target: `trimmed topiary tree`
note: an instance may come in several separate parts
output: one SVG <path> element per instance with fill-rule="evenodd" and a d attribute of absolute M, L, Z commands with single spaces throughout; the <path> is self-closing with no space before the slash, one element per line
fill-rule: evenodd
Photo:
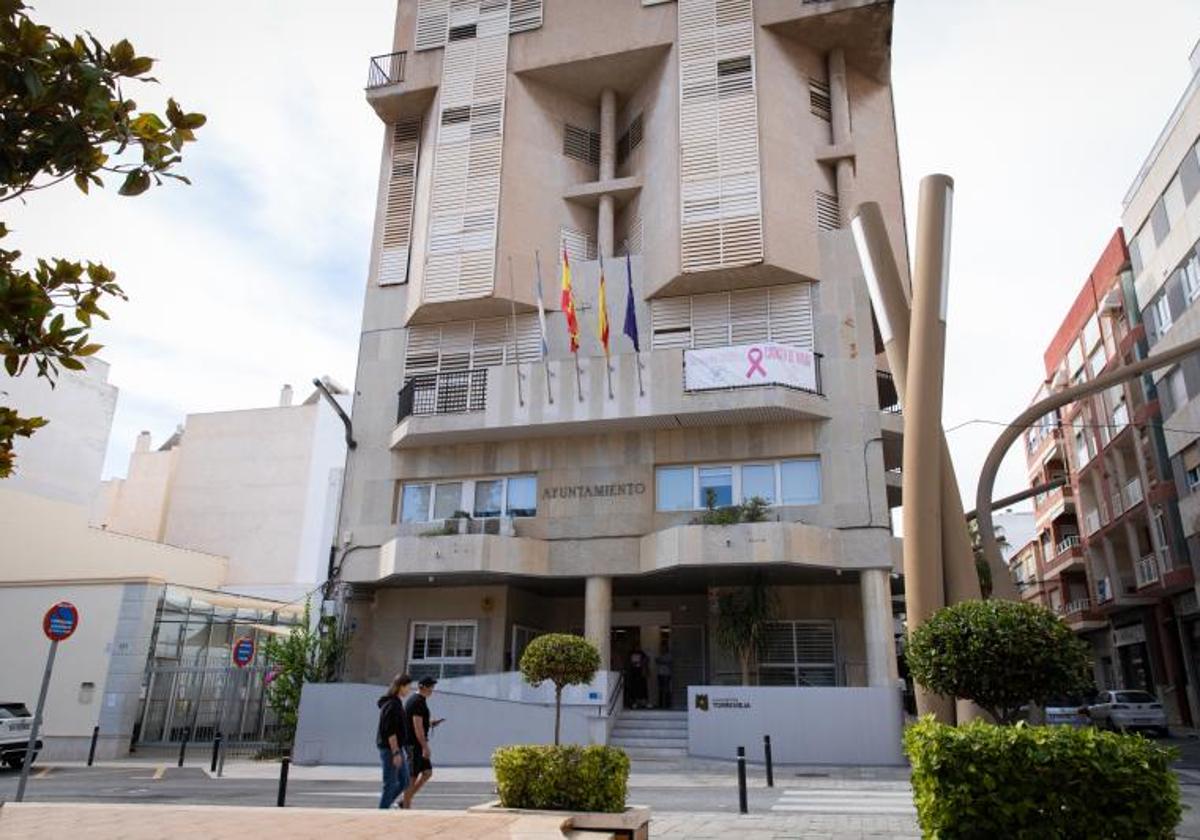
<path fill-rule="evenodd" d="M 1091 665 L 1087 647 L 1052 611 L 1038 605 L 1000 600 L 966 601 L 939 610 L 910 634 L 906 657 L 914 679 L 927 689 L 941 695 L 971 700 L 990 714 L 999 724 L 1012 724 L 1019 719 L 1021 707 L 1031 702 L 1040 704 L 1057 695 L 1083 693 L 1092 687 Z"/>
<path fill-rule="evenodd" d="M 569 685 L 586 684 L 592 680 L 600 665 L 599 651 L 591 642 L 582 637 L 566 634 L 545 634 L 534 639 L 528 644 L 521 658 L 520 669 L 525 680 L 535 687 L 546 681 L 552 682 L 555 688 L 555 715 L 554 744 L 558 746 L 560 739 L 561 696 L 563 688 Z"/>

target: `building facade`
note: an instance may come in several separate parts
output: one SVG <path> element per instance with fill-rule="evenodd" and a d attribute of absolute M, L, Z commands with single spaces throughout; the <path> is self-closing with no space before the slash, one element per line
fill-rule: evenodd
<path fill-rule="evenodd" d="M 126 477 L 105 481 L 93 510 L 92 524 L 113 532 L 220 555 L 230 559 L 224 585 L 233 591 L 289 601 L 311 592 L 327 578 L 346 449 L 344 428 L 336 413 L 316 391 L 300 403 L 293 403 L 291 386 L 283 386 L 278 406 L 188 415 L 183 425 L 157 448 L 152 448 L 150 432 L 141 432 L 131 454 Z M 334 385 L 335 398 L 349 403 L 344 390 Z"/>
<path fill-rule="evenodd" d="M 1098 688 L 1142 688 L 1159 696 L 1176 722 L 1190 722 L 1195 712 L 1189 641 L 1176 604 L 1194 596 L 1194 575 L 1179 524 L 1175 487 L 1163 448 L 1163 431 L 1153 384 L 1136 379 L 1074 403 L 1046 417 L 1025 435 L 1025 453 L 1031 487 L 1063 480 L 1064 484 L 1035 496 L 1036 535 L 1011 560 L 1023 597 L 1051 608 L 1091 645 Z M 1147 349 L 1123 233 L 1115 232 L 1044 354 L 1046 378 L 1034 401 L 1058 389 L 1081 383 L 1141 358 Z"/>
<path fill-rule="evenodd" d="M 1124 199 L 1122 225 L 1128 243 L 1140 324 L 1144 336 L 1140 352 L 1152 355 L 1200 336 L 1200 308 L 1192 306 L 1200 290 L 1200 142 L 1200 43 L 1191 53 L 1191 78 Z M 1160 458 L 1166 462 L 1161 474 L 1173 486 L 1178 512 L 1177 521 L 1171 521 L 1174 538 L 1185 542 L 1176 555 L 1176 566 L 1195 568 L 1200 559 L 1200 451 L 1197 421 L 1200 417 L 1200 360 L 1192 356 L 1181 363 L 1154 371 L 1147 383 L 1148 394 L 1157 404 L 1162 427 Z M 1195 591 L 1184 591 L 1173 597 L 1173 609 L 1182 629 L 1189 674 L 1200 674 L 1200 614 Z"/>
<path fill-rule="evenodd" d="M 843 0 L 802 4 L 756 0 L 575 3 L 568 0 L 400 0 L 392 54 L 373 59 L 367 98 L 385 125 L 381 180 L 353 414 L 357 448 L 350 454 L 337 564 L 353 634 L 348 679 L 378 683 L 397 671 L 448 676 L 515 671 L 525 644 L 542 631 L 581 632 L 598 644 L 605 667 L 618 671 L 637 647 L 656 658 L 669 650 L 670 705 L 683 705 L 688 685 L 737 683 L 740 665 L 714 637 L 722 591 L 758 582 L 774 592 L 777 619 L 753 678 L 778 685 L 896 685 L 892 584 L 900 557 L 888 510 L 898 502 L 901 416 L 880 407 L 894 404 L 846 216 L 855 202 L 875 199 L 885 208 L 900 262 L 907 265 L 889 71 L 890 3 Z M 719 525 L 720 511 L 757 496 L 768 502 L 766 521 Z M 560 294 L 564 263 L 569 263 L 581 348 L 572 354 Z M 609 354 L 598 330 L 601 273 L 606 283 Z"/>

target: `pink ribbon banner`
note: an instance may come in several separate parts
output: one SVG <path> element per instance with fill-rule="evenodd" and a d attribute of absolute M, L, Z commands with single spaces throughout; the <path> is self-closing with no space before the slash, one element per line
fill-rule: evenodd
<path fill-rule="evenodd" d="M 689 391 L 769 385 L 783 385 L 811 391 L 817 391 L 817 376 L 815 354 L 811 351 L 771 342 L 684 351 L 685 389 Z"/>

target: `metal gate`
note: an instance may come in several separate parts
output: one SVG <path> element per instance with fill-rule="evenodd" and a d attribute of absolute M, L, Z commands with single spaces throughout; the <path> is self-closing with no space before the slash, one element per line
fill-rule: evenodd
<path fill-rule="evenodd" d="M 689 685 L 703 685 L 707 682 L 706 638 L 704 625 L 671 625 L 672 686 L 672 708 L 679 709 L 687 708 L 687 689 Z"/>

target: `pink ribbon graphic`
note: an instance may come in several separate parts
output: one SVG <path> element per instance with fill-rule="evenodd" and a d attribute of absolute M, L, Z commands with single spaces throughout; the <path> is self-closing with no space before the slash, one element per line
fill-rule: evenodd
<path fill-rule="evenodd" d="M 751 347 L 747 352 L 747 356 L 750 366 L 745 376 L 748 380 L 757 370 L 764 378 L 768 375 L 765 369 L 761 364 L 764 354 L 761 348 L 757 347 Z"/>

